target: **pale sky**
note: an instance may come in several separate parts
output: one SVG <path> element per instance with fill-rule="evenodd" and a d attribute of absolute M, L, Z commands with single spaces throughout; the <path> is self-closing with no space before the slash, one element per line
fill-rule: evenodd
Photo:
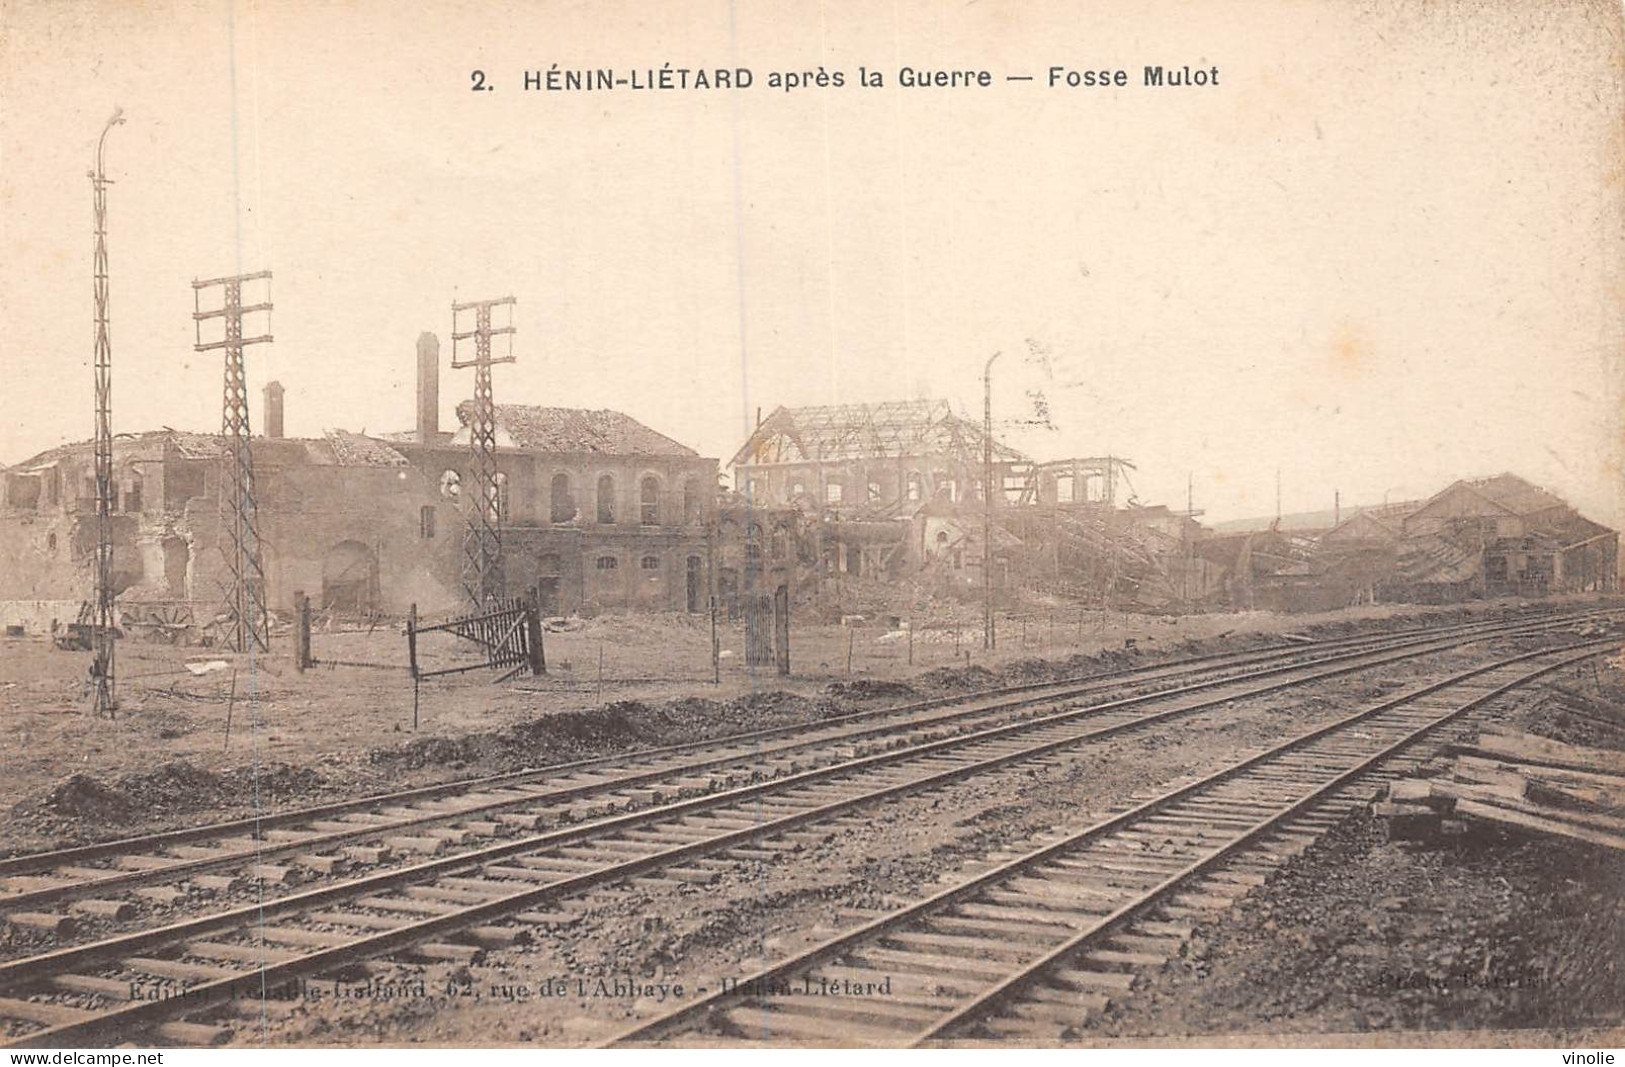
<path fill-rule="evenodd" d="M 1513 470 L 1562 494 L 1594 517 L 1620 526 L 1625 305 L 1625 115 L 1620 11 L 1611 3 L 1224 2 L 1174 3 L 576 3 L 0 2 L 0 226 L 0 463 L 92 433 L 91 164 L 95 140 L 116 104 L 128 115 L 108 140 L 115 430 L 219 429 L 220 360 L 192 353 L 192 278 L 272 268 L 275 344 L 249 349 L 251 392 L 274 377 L 287 387 L 288 433 L 407 430 L 414 419 L 414 340 L 425 329 L 448 339 L 453 298 L 518 297 L 517 364 L 496 369 L 498 401 L 618 408 L 724 462 L 741 444 L 757 408 L 940 395 L 979 415 L 981 366 L 995 350 L 995 418 L 1019 419 L 1028 389 L 1045 390 L 1057 429 L 1011 433 L 1038 458 L 1114 453 L 1132 459 L 1140 499 L 1183 507 L 1188 474 L 1209 519 L 1273 513 L 1277 468 L 1288 512 L 1429 494 L 1455 478 Z M 750 67 L 756 84 L 746 91 L 523 92 L 522 71 L 567 68 Z M 901 67 L 991 70 L 990 89 L 901 89 Z M 1220 67 L 1218 87 L 1156 90 L 1139 85 L 1144 65 Z M 1049 66 L 1128 69 L 1126 89 L 1048 88 Z M 844 72 L 841 89 L 770 90 L 769 72 Z M 442 426 L 472 387 L 470 372 L 444 369 Z M 884 89 L 857 87 L 859 65 L 884 72 Z M 495 92 L 470 92 L 472 69 L 486 70 Z"/>

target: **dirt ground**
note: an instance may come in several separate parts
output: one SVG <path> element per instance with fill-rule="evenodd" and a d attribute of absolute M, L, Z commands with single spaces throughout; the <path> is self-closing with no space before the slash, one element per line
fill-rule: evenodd
<path fill-rule="evenodd" d="M 259 674 L 260 766 L 249 746 L 216 747 L 227 707 L 220 670 L 182 684 L 211 701 L 162 691 L 129 700 L 117 724 L 89 720 L 71 691 L 86 658 L 23 642 L 0 643 L 0 692 L 36 694 L 39 704 L 7 706 L 7 758 L 38 761 L 8 823 L 13 845 L 120 833 L 231 814 L 258 797 L 305 801 L 768 725 L 1020 679 L 1085 674 L 1168 655 L 1276 643 L 1257 636 L 1281 629 L 1327 636 L 1358 628 L 1405 625 L 1415 619 L 1383 612 L 1372 619 L 1226 616 L 1202 620 L 1212 637 L 1161 640 L 1175 625 L 1140 619 L 1136 652 L 1124 651 L 1125 630 L 1106 630 L 1086 655 L 1061 648 L 1045 663 L 1017 647 L 969 670 L 919 663 L 852 679 L 832 669 L 754 690 L 741 669 L 720 688 L 647 680 L 597 694 L 560 679 L 500 686 L 470 680 L 443 688 L 419 735 L 397 730 L 396 678 L 359 668 Z M 858 812 L 789 864 L 745 863 L 709 887 L 636 880 L 560 904 L 565 921 L 525 950 L 501 951 L 474 967 L 377 962 L 373 980 L 423 993 L 235 1006 L 256 1024 L 239 1028 L 240 1044 L 443 1044 L 593 1044 L 660 1007 L 646 998 L 469 999 L 449 988 L 541 989 L 556 975 L 699 982 L 739 974 L 853 924 L 853 909 L 873 909 L 984 864 L 1002 847 L 1097 816 L 1127 798 L 1212 769 L 1249 749 L 1340 714 L 1413 679 L 1489 653 L 1491 645 L 1395 667 L 1377 681 L 1357 674 L 1316 688 L 1195 715 L 1165 729 L 1080 748 L 1055 765 L 972 778 L 881 818 Z M 1575 1042 L 1622 1022 L 1625 914 L 1618 861 L 1547 842 L 1498 839 L 1431 849 L 1389 842 L 1369 818 L 1347 823 L 1218 920 L 1202 925 L 1186 950 L 1081 1037 L 1087 1043 L 1254 1041 L 1262 1035 L 1352 1034 L 1355 1041 L 1430 1043 L 1429 1033 L 1460 1031 L 1473 1043 L 1528 1043 L 1537 1033 L 1517 1027 L 1573 1028 Z M 1625 699 L 1622 671 L 1565 672 L 1519 700 L 1516 724 L 1576 743 L 1620 746 Z M 617 633 L 631 669 L 658 662 L 660 632 L 681 620 L 608 620 L 550 643 L 554 663 Z M 128 645 L 120 663 L 130 675 L 207 657 L 207 651 Z M 102 746 L 82 778 L 62 778 L 63 756 L 88 739 Z M 27 663 L 57 672 L 24 676 Z M 342 706 L 344 722 L 319 713 Z"/>
<path fill-rule="evenodd" d="M 370 633 L 317 631 L 312 638 L 316 659 L 386 666 L 332 665 L 296 673 L 286 637 L 275 638 L 268 657 L 126 640 L 118 648 L 121 705 L 117 720 L 95 719 L 86 712 L 87 652 L 59 652 L 43 637 L 0 640 L 0 757 L 6 771 L 0 805 L 14 814 L 0 831 L 0 849 L 11 851 L 215 819 L 303 803 L 821 718 L 835 712 L 1024 680 L 1082 674 L 1165 657 L 1278 643 L 1266 635 L 1288 632 L 1326 636 L 1433 621 L 1456 621 L 1506 610 L 1508 602 L 1487 602 L 1449 609 L 1374 607 L 1317 616 L 1258 613 L 1172 617 L 1079 614 L 1001 620 L 1001 647 L 989 654 L 980 649 L 980 624 L 961 626 L 958 646 L 940 618 L 916 639 L 911 666 L 905 634 L 881 624 L 797 626 L 792 636 L 794 674 L 788 680 L 746 669 L 742 625 L 722 627 L 722 684 L 709 683 L 709 621 L 684 615 L 603 617 L 546 638 L 550 675 L 495 684 L 488 671 L 423 682 L 416 731 L 403 635 L 383 626 Z M 448 646 L 425 643 L 426 661 L 458 662 Z"/>
<path fill-rule="evenodd" d="M 1618 1045 L 1625 1025 L 1625 854 L 1545 836 L 1479 831 L 1447 844 L 1390 840 L 1382 823 L 1362 809 L 1220 919 L 1197 929 L 1182 958 L 1171 961 L 1149 986 L 1116 1006 L 1084 1039 L 1112 1041 L 1220 1035 L 1241 1040 L 1270 1035 L 1400 1035 L 1459 1031 L 1465 1044 Z M 1576 743 L 1625 750 L 1625 671 L 1604 669 L 1595 676 L 1568 674 L 1522 697 L 1509 721 L 1518 728 Z"/>
<path fill-rule="evenodd" d="M 795 853 L 792 861 L 764 864 L 742 861 L 712 886 L 678 886 L 641 881 L 604 886 L 547 908 L 573 917 L 568 924 L 523 950 L 504 950 L 468 968 L 381 963 L 377 981 L 424 992 L 396 1002 L 369 997 L 284 1003 L 238 1034 L 242 1044 L 319 1044 L 326 1036 L 366 1034 L 369 1040 L 448 1045 L 585 1044 L 599 1042 L 662 1009 L 655 998 L 597 995 L 597 981 L 682 984 L 689 995 L 724 976 L 739 976 L 855 925 L 854 911 L 882 910 L 954 883 L 1004 848 L 1025 850 L 1038 835 L 1087 824 L 1140 794 L 1216 769 L 1243 752 L 1342 716 L 1354 703 L 1374 701 L 1421 676 L 1459 669 L 1474 659 L 1465 651 L 1427 664 L 1405 664 L 1380 680 L 1358 675 L 1317 684 L 1312 691 L 1281 694 L 1199 713 L 1156 730 L 1125 735 L 1061 753 L 1059 761 L 980 776 L 934 791 L 928 803 L 900 803 L 823 824 L 828 840 Z M 555 988 L 562 977 L 566 994 L 507 999 L 502 990 Z M 453 981 L 465 992 L 448 994 Z"/>
<path fill-rule="evenodd" d="M 934 792 L 930 803 L 891 806 L 883 819 L 861 812 L 828 825 L 828 837 L 778 864 L 739 863 L 706 888 L 641 880 L 603 887 L 548 907 L 563 920 L 525 948 L 499 951 L 471 966 L 378 963 L 371 990 L 403 990 L 400 997 L 298 998 L 272 1004 L 263 1014 L 239 1004 L 242 1045 L 318 1045 L 332 1039 L 414 1045 L 596 1044 L 671 1005 L 651 995 L 616 995 L 618 987 L 682 986 L 689 995 L 849 929 L 862 915 L 943 887 L 1046 834 L 1083 825 L 1135 797 L 1212 770 L 1241 752 L 1346 714 L 1350 707 L 1472 660 L 1460 652 L 1459 660 L 1404 665 L 1376 685 L 1361 675 L 1193 716 L 1157 731 L 1123 736 L 1070 752 L 1056 764 L 980 776 Z M 1619 1024 L 1622 1012 L 1620 863 L 1602 864 L 1539 842 L 1503 842 L 1433 851 L 1390 845 L 1369 817 L 1346 823 L 1220 920 L 1203 925 L 1183 954 L 1081 1036 L 1083 1043 L 1317 1042 L 1340 1033 L 1339 1043 L 1436 1044 L 1439 1031 L 1460 1031 L 1473 1044 L 1589 1043 L 1593 1028 Z M 1520 722 L 1554 719 L 1553 700 L 1577 682 L 1568 677 L 1520 700 Z"/>

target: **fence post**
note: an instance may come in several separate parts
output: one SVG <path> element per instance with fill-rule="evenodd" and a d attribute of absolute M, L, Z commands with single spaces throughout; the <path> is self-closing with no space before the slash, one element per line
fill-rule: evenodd
<path fill-rule="evenodd" d="M 237 671 L 233 669 L 230 682 L 230 694 L 228 700 L 228 706 L 225 724 L 223 749 L 229 750 L 230 733 L 235 702 Z"/>
<path fill-rule="evenodd" d="M 914 663 L 914 630 L 913 619 L 908 620 L 909 625 L 907 643 L 908 663 L 911 667 Z"/>
<path fill-rule="evenodd" d="M 407 623 L 407 638 L 410 674 L 415 680 L 419 675 L 417 656 L 417 628 L 418 617 L 416 605 L 414 601 L 410 606 Z"/>
<path fill-rule="evenodd" d="M 294 595 L 295 599 L 295 611 L 294 658 L 296 671 L 302 673 L 312 664 L 311 649 L 311 616 L 309 598 L 303 591 L 296 591 Z"/>
<path fill-rule="evenodd" d="M 294 623 L 291 646 L 293 665 L 297 673 L 303 673 L 305 669 L 305 664 L 301 646 L 303 635 L 303 607 L 304 593 L 298 589 L 293 592 L 294 618 Z"/>
<path fill-rule="evenodd" d="M 709 601 L 711 652 L 711 662 L 713 670 L 713 685 L 720 685 L 720 647 L 717 626 L 717 615 L 718 605 L 716 596 L 710 596 Z"/>
<path fill-rule="evenodd" d="M 849 678 L 852 671 L 853 643 L 854 645 L 855 627 L 847 626 L 848 637 L 846 654 L 845 673 Z"/>
<path fill-rule="evenodd" d="M 529 665 L 533 677 L 547 674 L 543 636 L 544 632 L 539 609 L 539 593 L 533 589 L 524 607 L 528 649 Z"/>
<path fill-rule="evenodd" d="M 777 672 L 780 677 L 787 677 L 791 674 L 790 655 L 790 601 L 788 584 L 778 586 L 774 596 L 774 630 L 777 665 Z"/>
<path fill-rule="evenodd" d="M 419 705 L 420 675 L 416 653 L 417 631 L 417 606 L 415 602 L 410 604 L 407 626 L 409 669 L 413 685 L 413 731 L 417 732 L 419 721 Z"/>

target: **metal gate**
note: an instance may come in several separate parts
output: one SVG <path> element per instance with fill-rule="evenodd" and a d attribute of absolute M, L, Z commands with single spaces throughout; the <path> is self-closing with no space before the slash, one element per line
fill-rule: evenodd
<path fill-rule="evenodd" d="M 487 609 L 428 624 L 418 619 L 414 605 L 407 624 L 409 665 L 413 679 L 430 678 L 475 670 L 509 668 L 512 675 L 527 667 L 534 674 L 544 674 L 546 669 L 539 612 L 533 603 L 516 598 L 496 599 Z M 480 660 L 447 666 L 431 666 L 420 662 L 420 640 L 427 635 L 444 633 L 468 642 L 483 652 Z"/>

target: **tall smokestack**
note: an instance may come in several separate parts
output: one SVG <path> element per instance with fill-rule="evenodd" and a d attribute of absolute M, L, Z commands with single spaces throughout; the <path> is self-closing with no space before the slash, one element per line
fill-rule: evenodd
<path fill-rule="evenodd" d="M 433 443 L 438 434 L 439 397 L 438 388 L 438 368 L 439 344 L 437 336 L 431 332 L 423 332 L 417 340 L 417 438 L 420 443 Z"/>
<path fill-rule="evenodd" d="M 284 438 L 284 388 L 278 381 L 271 381 L 263 388 L 264 406 L 264 436 L 277 439 Z"/>

